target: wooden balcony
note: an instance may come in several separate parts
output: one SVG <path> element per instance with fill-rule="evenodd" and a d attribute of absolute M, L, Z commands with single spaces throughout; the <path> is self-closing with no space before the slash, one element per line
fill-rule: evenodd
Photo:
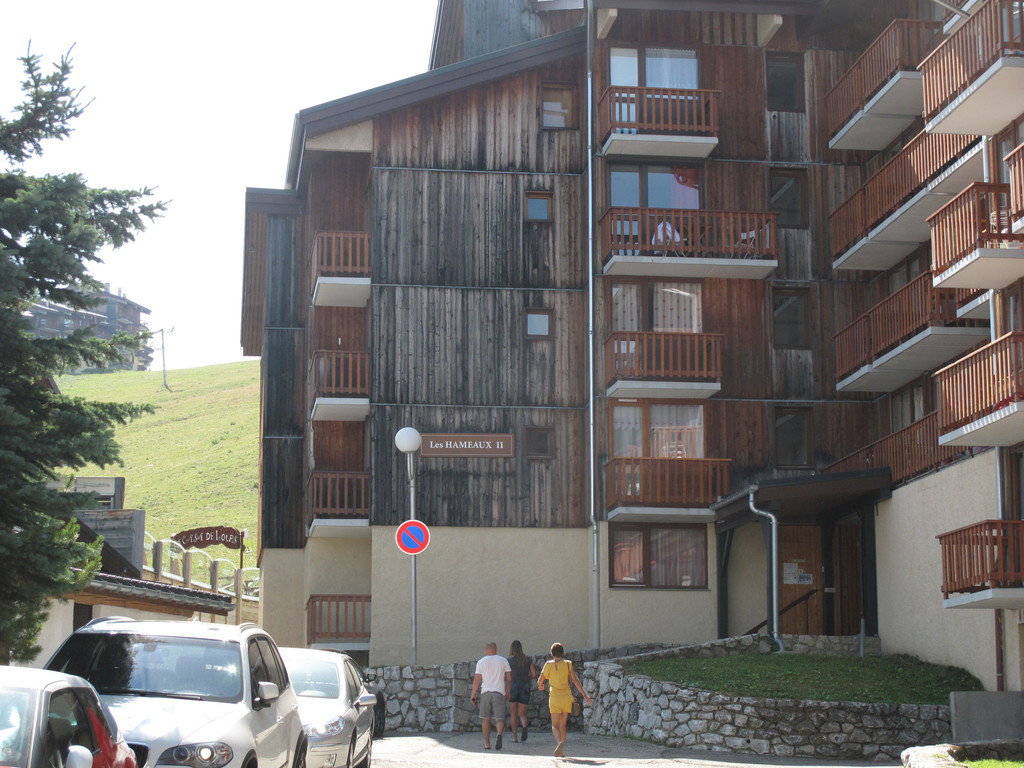
<path fill-rule="evenodd" d="M 935 470 L 961 456 L 965 452 L 961 448 L 938 445 L 938 413 L 932 412 L 916 422 L 881 439 L 825 467 L 824 473 L 841 473 L 872 469 L 890 468 L 893 484 L 901 484 L 922 474 Z"/>
<path fill-rule="evenodd" d="M 1010 188 L 1008 184 L 974 183 L 929 218 L 932 230 L 932 269 L 935 287 L 979 289 L 1001 289 L 1024 277 L 1024 234 L 1013 234 L 1009 203 Z"/>
<path fill-rule="evenodd" d="M 615 332 L 605 341 L 605 365 L 609 397 L 646 398 L 708 398 L 720 391 L 722 371 L 721 355 L 723 334 L 667 332 Z"/>
<path fill-rule="evenodd" d="M 1024 232 L 1024 144 L 1021 144 L 1005 157 L 1009 172 L 1010 197 L 1009 202 L 1011 230 L 1015 233 Z"/>
<path fill-rule="evenodd" d="M 637 156 L 679 158 L 706 158 L 718 144 L 718 91 L 612 86 L 603 93 L 598 106 L 599 134 L 605 156 L 618 157 Z"/>
<path fill-rule="evenodd" d="M 968 20 L 921 62 L 919 68 L 923 77 L 924 113 L 928 132 L 988 135 L 995 135 L 1024 110 L 1024 0 L 986 0 Z"/>
<path fill-rule="evenodd" d="M 708 508 L 710 504 L 729 492 L 729 459 L 654 458 L 612 458 L 605 466 L 606 492 L 606 506 L 609 511 L 609 519 L 682 519 L 672 517 L 673 513 L 695 519 L 706 517 L 713 520 L 713 515 Z"/>
<path fill-rule="evenodd" d="M 306 605 L 307 625 L 307 644 L 330 644 L 348 641 L 367 643 L 370 638 L 370 619 L 371 595 L 338 595 L 314 594 L 309 597 Z"/>
<path fill-rule="evenodd" d="M 977 137 L 928 134 L 922 131 L 831 214 L 829 219 L 832 238 L 834 269 L 887 270 L 932 236 L 927 219 L 949 199 L 973 181 L 982 180 L 984 171 L 981 148 Z"/>
<path fill-rule="evenodd" d="M 312 536 L 337 537 L 359 535 L 369 535 L 370 489 L 369 474 L 362 472 L 326 471 L 318 470 L 310 473 L 307 485 L 307 528 Z"/>
<path fill-rule="evenodd" d="M 944 606 L 949 608 L 1024 609 L 1024 520 L 1002 520 L 986 520 L 938 535 L 942 556 Z"/>
<path fill-rule="evenodd" d="M 1009 446 L 1024 441 L 1024 332 L 1011 332 L 935 373 L 939 407 L 940 444 L 947 445 L 988 446 Z"/>
<path fill-rule="evenodd" d="M 370 269 L 371 235 L 365 232 L 318 232 L 314 240 L 313 249 L 313 268 L 312 303 L 316 306 L 342 306 L 351 307 L 366 306 L 370 291 Z"/>
<path fill-rule="evenodd" d="M 887 297 L 836 335 L 837 363 L 837 390 L 845 392 L 890 392 L 958 357 L 968 350 L 989 338 L 988 328 L 976 321 L 958 319 L 957 311 L 962 297 L 957 291 L 935 289 L 932 284 L 932 274 L 925 273 Z"/>
<path fill-rule="evenodd" d="M 835 149 L 881 150 L 887 146 L 921 114 L 922 104 L 921 74 L 917 70 L 918 63 L 941 41 L 941 23 L 906 19 L 896 19 L 874 41 L 826 95 L 826 107 L 831 138 L 829 146 Z"/>
<path fill-rule="evenodd" d="M 361 421 L 369 415 L 369 353 L 361 351 L 322 350 L 316 352 L 311 360 L 309 376 L 313 391 L 312 420 Z"/>
<path fill-rule="evenodd" d="M 609 208 L 600 221 L 605 259 L 604 270 L 607 275 L 657 276 L 685 278 L 705 277 L 762 279 L 777 267 L 777 214 L 762 212 L 729 212 L 696 210 L 627 208 Z"/>

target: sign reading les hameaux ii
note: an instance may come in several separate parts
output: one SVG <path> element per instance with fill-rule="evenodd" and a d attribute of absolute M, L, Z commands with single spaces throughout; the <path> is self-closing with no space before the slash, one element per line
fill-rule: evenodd
<path fill-rule="evenodd" d="M 514 457 L 514 438 L 512 434 L 422 434 L 421 454 L 425 457 L 449 457 L 453 456 L 476 457 Z"/>
<path fill-rule="evenodd" d="M 243 547 L 244 533 L 236 529 L 224 526 L 215 526 L 185 530 L 170 537 L 176 541 L 184 548 L 204 548 L 215 545 L 222 545 L 232 549 L 239 549 Z"/>

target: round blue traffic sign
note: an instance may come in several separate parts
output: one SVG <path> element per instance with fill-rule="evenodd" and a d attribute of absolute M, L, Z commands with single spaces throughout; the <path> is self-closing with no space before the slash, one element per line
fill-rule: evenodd
<path fill-rule="evenodd" d="M 426 524 L 418 520 L 410 520 L 401 524 L 396 531 L 396 543 L 399 549 L 406 554 L 415 555 L 422 553 L 429 545 L 430 533 Z"/>

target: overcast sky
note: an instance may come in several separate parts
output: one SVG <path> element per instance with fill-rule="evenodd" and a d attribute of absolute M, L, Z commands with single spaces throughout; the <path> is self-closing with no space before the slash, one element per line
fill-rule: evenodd
<path fill-rule="evenodd" d="M 18 98 L 19 61 L 31 41 L 33 51 L 53 60 L 75 44 L 73 82 L 92 103 L 68 140 L 46 144 L 44 156 L 26 166 L 34 173 L 80 171 L 94 187 L 155 187 L 157 198 L 169 201 L 168 211 L 131 245 L 108 253 L 93 274 L 151 310 L 150 328 L 175 327 L 167 342 L 167 367 L 191 367 L 241 359 L 239 333 L 241 297 L 244 187 L 283 187 L 293 115 L 301 109 L 426 71 L 437 0 L 340 0 L 273 2 L 213 0 L 165 3 L 113 0 L 37 0 L 31 3 L 5 3 L 0 41 L 0 111 L 7 116 Z"/>

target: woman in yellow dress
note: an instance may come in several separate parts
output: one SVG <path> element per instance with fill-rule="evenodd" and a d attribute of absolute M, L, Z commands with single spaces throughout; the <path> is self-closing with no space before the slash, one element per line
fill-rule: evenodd
<path fill-rule="evenodd" d="M 572 708 L 572 695 L 570 684 L 574 684 L 589 706 L 591 699 L 583 688 L 571 661 L 564 658 L 564 649 L 561 643 L 554 643 L 550 650 L 552 658 L 546 662 L 538 679 L 538 690 L 544 691 L 546 682 L 550 682 L 549 707 L 552 723 L 552 732 L 557 744 L 553 755 L 560 757 L 564 755 L 564 748 L 567 736 L 567 720 Z"/>

